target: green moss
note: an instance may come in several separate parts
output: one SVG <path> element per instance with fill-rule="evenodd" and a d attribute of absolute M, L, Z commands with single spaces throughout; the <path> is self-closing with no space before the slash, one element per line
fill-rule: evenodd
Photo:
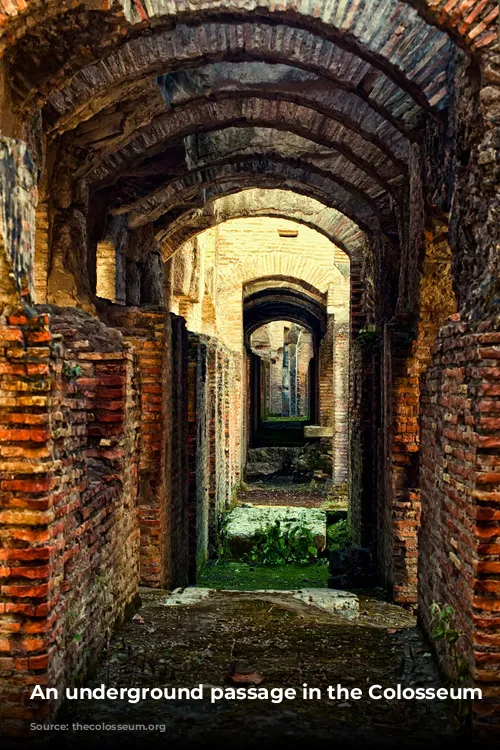
<path fill-rule="evenodd" d="M 202 587 L 220 589 L 232 589 L 246 591 L 257 589 L 279 589 L 288 590 L 306 588 L 326 588 L 328 579 L 328 566 L 326 560 L 321 560 L 313 564 L 308 563 L 271 566 L 251 565 L 239 562 L 210 562 L 205 565 L 195 585 Z"/>

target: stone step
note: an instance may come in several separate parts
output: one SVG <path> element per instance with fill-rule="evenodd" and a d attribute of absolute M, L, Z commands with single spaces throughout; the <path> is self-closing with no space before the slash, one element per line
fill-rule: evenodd
<path fill-rule="evenodd" d="M 226 530 L 228 548 L 233 559 L 237 559 L 252 549 L 256 542 L 257 532 L 273 524 L 278 520 L 283 528 L 292 528 L 298 525 L 303 525 L 310 530 L 313 536 L 313 543 L 319 552 L 326 548 L 326 512 L 315 508 L 292 507 L 288 506 L 259 506 L 255 505 L 251 507 L 235 507 L 229 515 Z"/>

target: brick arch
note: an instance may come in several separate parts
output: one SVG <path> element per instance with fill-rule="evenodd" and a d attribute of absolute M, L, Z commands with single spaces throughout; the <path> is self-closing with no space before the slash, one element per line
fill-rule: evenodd
<path fill-rule="evenodd" d="M 386 117 L 382 114 L 365 98 L 363 90 L 349 90 L 334 81 L 290 65 L 270 64 L 260 61 L 251 63 L 237 62 L 207 64 L 202 67 L 169 74 L 159 77 L 158 82 L 163 98 L 169 108 L 184 105 L 197 99 L 201 101 L 213 97 L 216 90 L 218 98 L 261 97 L 288 101 L 292 100 L 338 120 L 387 153 L 392 160 L 408 164 L 409 139 Z"/>
<path fill-rule="evenodd" d="M 310 165 L 285 160 L 248 158 L 201 168 L 169 182 L 144 198 L 127 207 L 129 227 L 136 228 L 156 221 L 164 215 L 174 213 L 179 209 L 183 211 L 188 207 L 196 207 L 211 199 L 213 188 L 222 184 L 229 193 L 252 187 L 267 186 L 283 188 L 311 196 L 344 214 L 366 231 L 379 231 L 384 217 L 380 216 L 374 203 L 340 179 L 311 169 Z M 396 232 L 391 217 L 386 216 L 383 225 Z"/>
<path fill-rule="evenodd" d="M 225 100 L 218 102 L 207 101 L 181 107 L 156 119 L 136 134 L 128 136 L 121 147 L 110 146 L 109 151 L 105 149 L 89 163 L 85 164 L 75 173 L 76 177 L 86 177 L 90 183 L 112 182 L 122 173 L 134 167 L 139 162 L 164 150 L 167 146 L 176 144 L 183 138 L 197 132 L 219 130 L 224 128 L 249 126 L 274 128 L 292 133 L 324 146 L 335 148 L 351 163 L 350 170 L 353 175 L 361 170 L 385 184 L 398 179 L 400 172 L 397 165 L 391 162 L 377 147 L 335 120 L 304 106 L 291 102 L 283 102 L 251 97 L 247 99 Z"/>
<path fill-rule="evenodd" d="M 448 0 L 404 0 L 400 3 L 394 1 L 389 8 L 393 10 L 399 5 L 407 5 L 416 10 L 421 17 L 437 28 L 449 34 L 460 44 L 471 49 L 479 49 L 492 45 L 497 37 L 495 23 L 498 16 L 498 7 L 495 0 L 471 0 L 457 4 Z M 67 13 L 77 6 L 81 6 L 94 10 L 99 8 L 105 12 L 112 6 L 111 0 L 102 0 L 98 3 L 92 0 L 49 0 L 42 3 L 38 0 L 0 0 L 0 54 L 31 28 L 35 28 L 44 21 Z M 143 0 L 131 4 L 129 22 L 139 22 L 142 26 L 148 22 L 148 8 L 151 8 L 149 15 L 157 15 L 160 9 L 177 17 L 184 11 L 193 14 L 193 3 L 180 0 L 169 1 L 159 0 L 146 6 Z M 260 0 L 254 4 L 262 10 L 267 5 L 270 11 L 281 18 L 291 14 L 294 18 L 297 13 L 297 4 L 291 0 L 278 6 L 270 0 L 266 4 Z M 315 6 L 310 9 L 306 5 L 300 15 L 315 23 L 320 19 L 322 23 L 328 26 L 332 19 L 327 17 L 325 12 Z M 352 17 L 353 1 L 343 4 L 344 17 Z M 224 2 L 219 2 L 216 8 L 221 12 L 224 8 Z M 369 0 L 364 0 L 363 7 L 364 13 Z M 235 6 L 235 2 L 230 2 L 231 12 Z M 241 2 L 248 10 L 250 4 Z M 213 0 L 209 3 L 214 6 Z"/>
<path fill-rule="evenodd" d="M 157 240 L 161 243 L 164 260 L 170 258 L 180 246 L 205 230 L 232 219 L 255 217 L 271 217 L 291 220 L 309 227 L 322 234 L 351 257 L 358 257 L 366 242 L 366 236 L 357 224 L 338 211 L 314 199 L 287 190 L 255 188 L 224 196 L 222 185 L 221 192 L 199 208 L 187 211 L 157 234 Z"/>
<path fill-rule="evenodd" d="M 245 297 L 243 303 L 243 320 L 245 335 L 248 339 L 259 327 L 275 320 L 289 320 L 308 329 L 316 335 L 318 339 L 326 332 L 326 306 L 325 302 L 319 302 L 306 293 L 282 287 L 271 287 Z"/>
<path fill-rule="evenodd" d="M 170 71 L 179 71 L 196 67 L 209 62 L 253 60 L 287 64 L 313 72 L 351 91 L 356 91 L 384 116 L 406 131 L 416 128 L 422 107 L 436 112 L 448 106 L 448 94 L 445 77 L 449 56 L 427 52 L 434 63 L 432 78 L 426 87 L 416 87 L 407 80 L 391 76 L 337 43 L 301 28 L 286 29 L 264 21 L 243 23 L 212 23 L 194 26 L 178 25 L 173 29 L 135 38 L 126 42 L 109 56 L 90 65 L 75 74 L 68 83 L 41 81 L 42 92 L 35 88 L 26 93 L 27 102 L 36 99 L 46 102 L 55 129 L 59 132 L 72 128 L 101 109 L 119 101 L 132 86 Z M 418 59 L 413 64 L 418 68 Z"/>
<path fill-rule="evenodd" d="M 139 97 L 135 89 L 122 100 L 110 117 L 110 109 L 97 113 L 87 121 L 80 123 L 74 133 L 75 144 L 88 152 L 84 160 L 88 164 L 98 163 L 106 156 L 125 145 L 141 131 L 155 122 L 182 114 L 188 108 L 214 106 L 214 91 L 217 91 L 217 106 L 223 108 L 225 101 L 271 100 L 276 103 L 299 105 L 326 117 L 335 122 L 358 143 L 370 143 L 382 154 L 386 155 L 388 163 L 401 171 L 406 171 L 409 157 L 409 138 L 355 92 L 349 92 L 318 76 L 289 66 L 254 63 L 227 63 L 208 65 L 203 68 L 163 77 L 159 88 L 150 80 L 149 87 Z M 246 81 L 250 67 L 255 83 Z M 263 80 L 267 74 L 275 79 L 267 84 Z M 108 137 L 103 145 L 102 132 Z"/>
<path fill-rule="evenodd" d="M 261 149 L 257 144 L 252 151 L 235 152 L 228 156 L 221 155 L 219 159 L 211 160 L 207 163 L 193 164 L 188 172 L 180 177 L 169 175 L 165 178 L 160 174 L 153 184 L 147 184 L 143 190 L 139 190 L 133 199 L 117 208 L 112 208 L 112 212 L 118 215 L 129 214 L 131 226 L 138 226 L 148 222 L 138 216 L 142 213 L 148 214 L 152 203 L 170 186 L 174 182 L 181 186 L 181 181 L 186 188 L 198 181 L 196 174 L 200 174 L 203 180 L 213 181 L 215 173 L 226 164 L 243 165 L 248 162 L 260 163 L 262 175 L 266 173 L 268 164 L 280 164 L 293 169 L 300 169 L 305 173 L 309 171 L 315 180 L 322 179 L 335 183 L 353 196 L 355 200 L 367 205 L 375 215 L 388 222 L 393 220 L 396 193 L 384 191 L 379 184 L 361 171 L 353 168 L 349 161 L 334 152 L 331 158 L 304 154 L 299 159 L 292 156 L 285 156 L 277 151 L 268 150 L 264 143 Z M 118 195 L 127 197 L 130 189 L 127 183 L 118 185 Z M 404 193 L 404 184 L 401 183 L 398 201 Z"/>
<path fill-rule="evenodd" d="M 249 126 L 244 128 L 238 127 L 229 127 L 202 133 L 196 133 L 183 140 L 186 150 L 186 160 L 189 168 L 200 168 L 228 160 L 254 156 L 261 158 L 275 157 L 286 159 L 297 159 L 332 176 L 340 175 L 381 207 L 385 203 L 389 214 L 395 202 L 399 203 L 406 183 L 406 174 L 399 171 L 388 160 L 377 164 L 359 157 L 343 141 L 337 148 L 335 144 L 328 146 L 318 144 L 306 137 L 278 128 Z"/>
<path fill-rule="evenodd" d="M 329 270 L 320 267 L 312 261 L 305 261 L 293 253 L 281 254 L 276 253 L 272 257 L 262 256 L 241 262 L 232 269 L 220 269 L 222 282 L 226 288 L 235 288 L 242 290 L 244 299 L 251 297 L 256 293 L 274 291 L 284 288 L 291 292 L 307 297 L 319 306 L 326 306 L 326 293 L 331 282 L 331 274 Z M 270 282 L 263 289 L 255 288 L 256 284 L 264 280 Z M 246 289 L 249 293 L 245 294 Z"/>
<path fill-rule="evenodd" d="M 273 275 L 253 279 L 243 284 L 243 299 L 263 290 L 274 289 L 287 289 L 301 293 L 304 293 L 319 303 L 324 303 L 325 299 L 324 294 L 315 286 L 302 279 L 287 275 Z"/>

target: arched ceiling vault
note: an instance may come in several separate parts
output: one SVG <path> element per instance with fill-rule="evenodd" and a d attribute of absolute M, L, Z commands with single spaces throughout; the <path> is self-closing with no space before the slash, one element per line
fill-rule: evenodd
<path fill-rule="evenodd" d="M 381 216 L 375 203 L 349 185 L 343 183 L 339 176 L 331 177 L 325 173 L 313 170 L 311 166 L 272 157 L 263 158 L 251 157 L 202 168 L 170 181 L 147 196 L 126 207 L 129 226 L 135 228 L 156 221 L 165 214 L 177 208 L 183 210 L 202 205 L 211 198 L 213 187 L 222 184 L 230 193 L 249 187 L 277 187 L 307 194 L 342 212 L 366 231 L 379 231 L 384 220 L 392 227 L 391 215 Z"/>
<path fill-rule="evenodd" d="M 178 24 L 172 30 L 160 30 L 128 40 L 110 54 L 70 76 L 67 83 L 44 76 L 39 86 L 43 91 L 36 88 L 36 73 L 30 71 L 30 89 L 18 82 L 28 105 L 32 102 L 46 105 L 47 115 L 53 122 L 53 127 L 60 131 L 71 128 L 97 111 L 122 99 L 130 88 L 159 75 L 198 67 L 208 62 L 260 61 L 292 65 L 332 80 L 345 89 L 359 92 L 407 130 L 415 127 L 421 107 L 438 113 L 448 105 L 446 73 L 453 56 L 453 45 L 449 37 L 424 24 L 417 27 L 422 34 L 421 43 L 412 45 L 412 36 L 404 32 L 404 24 L 399 25 L 401 32 L 383 44 L 387 31 L 381 27 L 380 52 L 376 57 L 363 55 L 357 47 L 344 46 L 350 34 L 332 37 L 325 34 L 320 35 L 300 27 L 279 25 L 265 20 L 256 21 L 254 16 L 247 22 L 215 22 L 193 25 Z M 399 49 L 401 58 L 398 64 L 394 48 Z"/>
<path fill-rule="evenodd" d="M 455 57 L 455 39 L 470 49 L 489 45 L 494 9 L 489 0 L 456 3 L 437 0 L 338 0 L 320 3 L 310 0 L 145 0 L 71 3 L 45 2 L 45 17 L 39 5 L 25 0 L 16 17 L 0 13 L 0 50 L 7 50 L 20 108 L 27 112 L 41 106 L 44 128 L 55 141 L 64 133 L 62 144 L 74 155 L 76 180 L 84 180 L 93 195 L 106 189 L 112 213 L 127 213 L 130 228 L 155 223 L 158 236 L 168 236 L 168 224 L 200 210 L 214 198 L 259 186 L 290 191 L 318 200 L 363 230 L 397 238 L 397 222 L 403 226 L 407 194 L 409 141 L 416 139 L 425 115 L 445 120 L 450 103 L 449 80 Z M 31 7 L 29 27 L 23 27 L 23 9 Z"/>
<path fill-rule="evenodd" d="M 366 236 L 355 223 L 339 212 L 311 198 L 285 190 L 248 189 L 232 195 L 214 197 L 200 208 L 191 209 L 182 214 L 177 220 L 167 223 L 165 229 L 160 229 L 161 219 L 157 224 L 158 228 L 157 239 L 160 243 L 164 260 L 170 258 L 183 243 L 191 239 L 196 235 L 223 222 L 238 218 L 261 217 L 271 217 L 292 220 L 316 230 L 325 236 L 334 244 L 352 257 L 360 257 L 361 252 L 366 243 Z"/>
<path fill-rule="evenodd" d="M 288 275 L 274 275 L 259 277 L 246 282 L 243 285 L 242 296 L 244 300 L 259 292 L 266 291 L 270 289 L 286 289 L 296 293 L 303 294 L 315 301 L 322 307 L 326 306 L 327 297 L 326 293 L 321 292 L 316 286 L 301 279 Z"/>
<path fill-rule="evenodd" d="M 170 118 L 178 117 L 182 121 L 186 113 L 198 107 L 211 114 L 215 107 L 223 109 L 233 102 L 241 102 L 240 109 L 244 112 L 244 102 L 274 100 L 276 109 L 279 102 L 301 107 L 304 113 L 313 112 L 342 127 L 343 132 L 352 131 L 353 141 L 370 143 L 402 170 L 407 166 L 409 145 L 408 140 L 396 127 L 356 95 L 342 90 L 325 81 L 288 66 L 271 66 L 260 62 L 254 65 L 241 63 L 237 64 L 209 65 L 197 71 L 195 77 L 188 74 L 163 77 L 160 87 L 151 82 L 133 98 L 132 94 L 125 100 L 100 112 L 77 127 L 74 134 L 75 145 L 88 151 L 87 161 L 91 163 L 100 160 L 108 154 L 123 146 L 140 132 Z M 250 67 L 253 75 L 244 75 Z"/>
<path fill-rule="evenodd" d="M 121 143 L 105 148 L 89 162 L 84 162 L 75 173 L 77 177 L 87 177 L 90 183 L 114 180 L 116 176 L 151 156 L 178 142 L 182 138 L 197 133 L 218 130 L 223 128 L 255 126 L 276 128 L 294 133 L 324 146 L 335 148 L 354 164 L 373 176 L 388 183 L 402 171 L 401 166 L 393 162 L 376 146 L 337 121 L 306 107 L 294 103 L 249 97 L 245 99 L 210 101 L 183 106 L 161 116 L 137 133 L 122 139 Z"/>
<path fill-rule="evenodd" d="M 243 307 L 243 320 L 245 336 L 249 337 L 260 326 L 275 320 L 288 320 L 305 327 L 320 337 L 324 334 L 326 327 L 326 309 L 325 304 L 320 303 L 304 291 L 300 292 L 292 289 L 284 288 L 281 284 L 254 293 L 244 298 Z"/>
<path fill-rule="evenodd" d="M 448 0 L 405 0 L 404 4 L 416 10 L 421 18 L 448 34 L 462 46 L 471 49 L 481 49 L 494 43 L 497 36 L 495 25 L 498 17 L 498 6 L 495 0 L 469 0 L 459 3 Z M 63 0 L 46 0 L 42 3 L 37 0 L 0 0 L 0 54 L 30 30 L 36 29 L 48 19 L 54 20 L 69 13 L 78 6 L 91 9 L 110 10 L 111 0 Z M 115 23 L 123 33 L 138 24 L 142 26 L 161 21 L 167 23 L 172 14 L 186 18 L 186 14 L 193 15 L 193 3 L 188 1 L 150 0 L 123 0 L 114 4 Z M 341 19 L 340 23 L 352 20 L 353 8 L 360 5 L 365 13 L 369 0 L 360 3 L 344 2 L 340 4 L 341 10 L 336 13 L 328 10 L 329 4 L 319 14 L 315 4 L 305 1 L 299 5 L 290 0 L 277 4 L 271 0 L 266 3 L 261 0 L 257 3 L 230 3 L 231 12 L 237 5 L 251 11 L 252 5 L 265 12 L 283 18 L 290 16 L 308 19 L 312 22 L 328 25 Z M 215 8 L 221 13 L 225 3 L 205 2 L 197 4 L 196 12 Z M 394 0 L 385 5 L 389 13 L 397 4 Z"/>
<path fill-rule="evenodd" d="M 361 203 L 367 203 L 377 215 L 389 219 L 400 196 L 389 185 L 389 190 L 383 189 L 379 180 L 375 180 L 332 149 L 319 150 L 314 143 L 308 150 L 292 150 L 296 144 L 295 139 L 289 139 L 283 134 L 281 143 L 267 145 L 264 138 L 262 144 L 256 145 L 251 149 L 220 150 L 211 158 L 192 162 L 187 169 L 161 172 L 161 164 L 168 159 L 168 154 L 162 159 L 155 160 L 149 167 L 153 172 L 148 173 L 141 169 L 138 177 L 132 173 L 129 179 L 124 176 L 110 195 L 110 212 L 116 215 L 141 210 L 143 205 L 149 205 L 152 199 L 176 180 L 184 179 L 186 185 L 192 181 L 191 176 L 201 170 L 206 176 L 215 174 L 224 164 L 231 163 L 236 164 L 259 160 L 263 175 L 269 173 L 266 164 L 280 163 L 299 168 L 304 172 L 310 172 L 316 183 L 320 187 L 318 180 L 326 179 L 325 188 L 335 182 L 349 192 Z M 399 183 L 401 192 L 405 189 L 402 179 Z"/>

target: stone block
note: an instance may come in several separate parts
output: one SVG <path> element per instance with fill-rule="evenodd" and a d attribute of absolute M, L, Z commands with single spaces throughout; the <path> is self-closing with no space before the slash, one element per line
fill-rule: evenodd
<path fill-rule="evenodd" d="M 315 546 L 320 552 L 326 548 L 326 512 L 317 509 L 303 508 L 297 508 L 286 506 L 254 506 L 250 508 L 237 507 L 230 513 L 227 528 L 227 536 L 228 546 L 232 556 L 236 558 L 251 550 L 256 541 L 257 532 L 279 521 L 282 527 L 290 529 L 297 525 L 303 525 L 309 529 L 313 536 Z"/>
<path fill-rule="evenodd" d="M 309 438 L 328 438 L 333 437 L 333 427 L 329 426 L 311 425 L 306 425 L 304 428 L 304 437 Z"/>

